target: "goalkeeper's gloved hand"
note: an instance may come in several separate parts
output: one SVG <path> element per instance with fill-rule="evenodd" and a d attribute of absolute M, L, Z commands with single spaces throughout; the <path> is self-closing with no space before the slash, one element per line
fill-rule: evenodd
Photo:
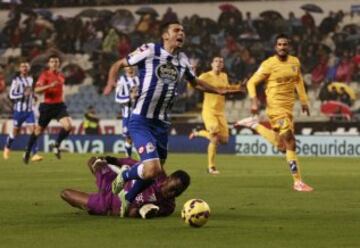
<path fill-rule="evenodd" d="M 156 216 L 159 210 L 159 207 L 153 204 L 145 204 L 139 209 L 139 213 L 140 215 L 143 219 L 147 219 L 152 218 Z"/>

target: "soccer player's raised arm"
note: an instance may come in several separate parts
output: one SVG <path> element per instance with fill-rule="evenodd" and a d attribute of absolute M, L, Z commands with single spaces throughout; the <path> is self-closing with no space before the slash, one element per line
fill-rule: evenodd
<path fill-rule="evenodd" d="M 127 61 L 125 58 L 123 58 L 114 63 L 111 67 L 109 71 L 107 83 L 106 87 L 104 89 L 103 94 L 105 95 L 109 95 L 115 85 L 118 73 L 121 68 L 128 66 L 128 62 Z"/>

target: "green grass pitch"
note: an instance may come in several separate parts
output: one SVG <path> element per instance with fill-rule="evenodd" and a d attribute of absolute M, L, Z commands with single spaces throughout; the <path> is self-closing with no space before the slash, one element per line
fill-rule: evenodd
<path fill-rule="evenodd" d="M 169 172 L 181 167 L 189 172 L 192 178 L 191 188 L 178 199 L 176 212 L 170 217 L 150 220 L 132 219 L 123 219 L 112 217 L 89 216 L 86 212 L 72 208 L 60 199 L 59 192 L 66 187 L 87 191 L 95 191 L 94 179 L 84 164 L 89 155 L 65 154 L 62 160 L 56 160 L 52 154 L 46 154 L 43 162 L 23 166 L 20 153 L 14 153 L 8 161 L 0 160 L 0 248 L 67 247 L 114 247 L 118 248 L 131 247 L 234 247 L 253 248 L 257 247 L 292 248 L 319 248 L 360 247 L 360 166 L 359 159 L 315 158 L 300 158 L 304 180 L 317 190 L 311 193 L 293 192 L 291 188 L 291 178 L 284 159 L 279 157 L 244 157 L 221 155 L 216 158 L 221 175 L 211 176 L 205 173 L 206 154 L 170 154 L 166 167 Z M 211 216 L 206 226 L 197 229 L 186 226 L 180 218 L 180 211 L 184 202 L 191 198 L 202 198 L 211 206 Z"/>

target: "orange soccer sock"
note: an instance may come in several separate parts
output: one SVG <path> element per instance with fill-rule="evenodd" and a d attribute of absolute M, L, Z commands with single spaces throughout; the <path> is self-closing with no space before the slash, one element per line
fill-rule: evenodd
<path fill-rule="evenodd" d="M 293 176 L 294 182 L 299 181 L 301 181 L 300 167 L 299 166 L 297 158 L 296 152 L 291 150 L 286 150 L 286 158 L 289 165 L 292 176 Z"/>
<path fill-rule="evenodd" d="M 215 167 L 215 158 L 217 150 L 217 144 L 210 142 L 208 146 L 208 166 L 209 168 L 214 167 Z"/>

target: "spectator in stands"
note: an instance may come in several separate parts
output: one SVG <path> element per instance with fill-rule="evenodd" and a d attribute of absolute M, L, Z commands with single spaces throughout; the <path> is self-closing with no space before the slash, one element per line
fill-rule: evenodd
<path fill-rule="evenodd" d="M 302 64 L 302 69 L 304 73 L 311 73 L 313 70 L 318 64 L 318 58 L 315 53 L 316 53 L 315 45 L 314 44 L 310 44 L 305 50 L 304 53 L 301 58 Z"/>
<path fill-rule="evenodd" d="M 344 87 L 340 87 L 339 92 L 340 90 L 339 95 L 339 101 L 349 106 L 353 105 L 352 104 L 352 101 L 349 94 L 346 91 Z"/>
<path fill-rule="evenodd" d="M 351 60 L 350 53 L 349 51 L 344 51 L 342 55 L 338 66 L 337 67 L 335 79 L 336 81 L 349 83 L 351 80 L 354 68 L 353 64 Z"/>
<path fill-rule="evenodd" d="M 331 82 L 335 80 L 336 75 L 336 71 L 339 63 L 339 59 L 338 58 L 334 56 L 330 56 L 328 63 L 328 69 L 326 74 L 326 78 L 325 81 L 327 82 Z"/>
<path fill-rule="evenodd" d="M 301 32 L 302 27 L 302 23 L 300 19 L 295 17 L 295 15 L 293 11 L 289 12 L 288 24 L 289 28 L 289 33 L 292 34 L 297 34 Z"/>
<path fill-rule="evenodd" d="M 171 7 L 168 7 L 162 18 L 161 22 L 164 23 L 176 21 L 178 21 L 178 17 L 176 13 L 174 12 L 173 11 Z"/>
<path fill-rule="evenodd" d="M 16 58 L 20 57 L 21 53 L 21 48 L 19 47 L 17 47 L 13 44 L 10 45 L 12 46 L 5 50 L 5 51 L 2 55 L 2 57 L 9 58 Z"/>
<path fill-rule="evenodd" d="M 337 20 L 333 11 L 330 11 L 328 16 L 324 18 L 321 22 L 319 26 L 319 31 L 324 34 L 327 34 L 331 32 L 335 31 L 336 26 L 337 22 Z"/>
<path fill-rule="evenodd" d="M 301 21 L 303 25 L 306 29 L 308 29 L 312 31 L 315 29 L 315 21 L 312 15 L 307 11 L 306 11 L 304 15 L 301 17 Z"/>
<path fill-rule="evenodd" d="M 85 132 L 85 134 L 92 135 L 96 135 L 100 134 L 100 120 L 96 113 L 94 106 L 89 105 L 86 112 L 84 115 L 83 127 Z"/>
<path fill-rule="evenodd" d="M 328 57 L 324 55 L 320 55 L 318 64 L 315 67 L 312 71 L 311 73 L 312 75 L 312 84 L 315 89 L 317 89 L 324 80 L 325 79 L 328 68 Z"/>
<path fill-rule="evenodd" d="M 6 90 L 6 86 L 4 76 L 2 71 L 0 71 L 0 93 L 4 92 Z"/>
<path fill-rule="evenodd" d="M 244 29 L 250 30 L 255 33 L 256 31 L 255 26 L 254 28 L 254 24 L 251 14 L 251 12 L 246 12 L 246 17 L 244 21 Z"/>
<path fill-rule="evenodd" d="M 355 55 L 354 55 L 352 59 L 354 67 L 354 70 L 352 80 L 355 81 L 360 82 L 360 44 L 359 44 L 356 49 Z"/>
<path fill-rule="evenodd" d="M 331 82 L 325 81 L 321 86 L 320 91 L 318 97 L 321 102 L 328 101 L 330 97 L 330 91 L 328 90 L 328 86 L 330 83 Z"/>
<path fill-rule="evenodd" d="M 131 50 L 131 46 L 130 41 L 128 36 L 124 34 L 123 34 L 119 36 L 118 46 L 117 44 L 119 58 L 123 58 L 127 56 L 130 52 Z"/>
<path fill-rule="evenodd" d="M 338 76 L 343 81 L 360 81 L 360 52 L 354 53 L 358 40 L 352 40 L 351 36 L 359 35 L 358 27 L 360 17 L 359 13 L 344 14 L 341 10 L 336 13 L 332 12 L 322 20 L 318 20 L 320 24 L 317 28 L 311 13 L 306 13 L 301 19 L 297 18 L 294 13 L 290 11 L 288 20 L 273 20 L 255 19 L 254 13 L 247 12 L 244 21 L 241 12 L 234 7 L 221 13 L 217 21 L 195 15 L 181 19 L 182 23 L 190 38 L 184 50 L 193 57 L 205 61 L 210 60 L 214 54 L 209 51 L 217 51 L 227 46 L 224 50 L 225 65 L 229 68 L 228 74 L 230 78 L 238 80 L 247 74 L 240 66 L 246 62 L 239 60 L 239 55 L 245 46 L 250 51 L 253 58 L 263 58 L 268 56 L 268 42 L 276 31 L 284 30 L 292 36 L 293 54 L 301 58 L 304 73 L 312 73 L 314 85 L 319 86 L 324 80 L 336 78 L 333 70 L 337 69 L 337 62 L 334 67 L 326 65 L 324 60 L 316 55 L 322 41 L 328 48 L 331 53 L 349 49 L 353 71 L 349 73 L 347 62 L 339 67 Z M 33 11 L 21 12 L 22 6 L 12 5 L 3 29 L 0 33 L 0 47 L 8 50 L 0 60 L 5 64 L 4 73 L 6 78 L 10 77 L 13 72 L 13 63 L 7 63 L 7 59 L 13 61 L 13 57 L 25 57 L 31 61 L 44 52 L 49 44 L 56 44 L 58 49 L 70 55 L 74 53 L 86 53 L 90 55 L 97 76 L 101 76 L 99 66 L 104 62 L 99 55 L 102 51 L 102 43 L 107 44 L 104 51 L 113 55 L 126 56 L 132 47 L 138 47 L 146 40 L 153 40 L 157 31 L 158 22 L 154 16 L 142 16 L 136 31 L 131 32 L 132 28 L 127 29 L 126 36 L 120 35 L 118 42 L 112 42 L 116 45 L 108 45 L 107 35 L 112 27 L 112 23 L 101 18 L 95 17 L 88 21 L 76 17 L 56 16 L 51 19 L 47 18 L 43 19 Z M 40 1 L 26 0 L 26 4 L 33 7 L 78 6 L 82 3 L 90 5 L 116 3 L 135 3 L 139 0 L 66 0 L 61 1 L 57 0 Z M 161 20 L 178 18 L 173 9 L 168 8 Z M 113 58 L 105 57 L 105 66 L 107 72 L 108 65 Z M 96 78 L 95 83 L 101 87 L 105 85 Z M 338 56 L 339 62 L 345 54 L 341 53 Z M 202 62 L 198 69 L 205 69 Z M 259 62 L 255 60 L 255 68 Z M 341 33 L 336 27 L 341 27 Z M 352 79 L 348 76 L 352 74 Z"/>
<path fill-rule="evenodd" d="M 148 33 L 150 32 L 154 22 L 154 20 L 153 16 L 149 14 L 144 14 L 146 15 L 142 15 L 139 22 L 138 23 L 136 27 L 136 31 L 140 32 L 141 33 Z"/>
<path fill-rule="evenodd" d="M 337 101 L 339 98 L 339 96 L 337 90 L 335 86 L 332 86 L 329 92 L 327 100 Z"/>
<path fill-rule="evenodd" d="M 105 38 L 102 44 L 102 48 L 103 52 L 109 53 L 113 53 L 117 49 L 119 41 L 119 38 L 115 30 L 116 29 L 111 28 Z"/>

